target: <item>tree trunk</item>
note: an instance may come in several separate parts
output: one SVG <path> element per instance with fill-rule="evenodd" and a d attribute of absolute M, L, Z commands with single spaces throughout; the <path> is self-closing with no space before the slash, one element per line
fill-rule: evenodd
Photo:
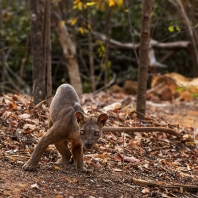
<path fill-rule="evenodd" d="M 53 19 L 55 26 L 55 30 L 57 33 L 63 50 L 63 54 L 64 54 L 66 60 L 66 64 L 68 71 L 71 85 L 75 88 L 76 92 L 80 95 L 82 94 L 82 85 L 79 70 L 77 61 L 76 56 L 76 46 L 72 41 L 69 36 L 69 35 L 68 31 L 66 27 L 62 22 L 63 21 L 59 19 L 61 18 L 55 13 L 53 13 Z"/>
<path fill-rule="evenodd" d="M 142 10 L 141 29 L 140 45 L 139 58 L 138 78 L 138 88 L 137 101 L 137 105 L 136 110 L 138 114 L 138 118 L 143 119 L 144 119 L 145 114 L 146 110 L 146 96 L 147 80 L 147 76 L 149 61 L 149 55 L 150 35 L 150 30 L 151 16 L 153 1 L 151 0 L 143 0 L 142 6 L 143 6 Z"/>
<path fill-rule="evenodd" d="M 0 3 L 0 31 L 1 29 L 0 38 L 0 60 L 1 76 L 1 86 L 0 90 L 2 94 L 3 93 L 5 92 L 4 86 L 5 80 L 5 54 L 4 49 L 5 51 L 4 46 L 4 38 L 5 40 L 4 36 L 5 32 L 4 34 L 4 27 L 2 19 L 2 0 Z"/>
<path fill-rule="evenodd" d="M 104 83 L 106 87 L 109 81 L 109 64 L 108 66 L 109 60 L 109 44 L 111 32 L 111 20 L 112 8 L 107 6 L 106 9 L 106 35 L 107 39 L 105 45 L 105 53 L 104 57 L 105 55 L 104 59 L 105 57 L 104 63 L 105 67 L 104 74 Z"/>
<path fill-rule="evenodd" d="M 42 0 L 30 0 L 29 2 L 30 12 L 31 32 L 32 53 L 33 67 L 33 92 L 34 104 L 38 104 L 40 101 L 44 100 L 45 94 L 45 72 L 44 68 L 43 49 L 42 29 L 42 15 L 40 7 L 42 6 L 41 1 Z"/>
<path fill-rule="evenodd" d="M 90 78 L 92 91 L 95 91 L 96 86 L 95 81 L 95 77 L 94 62 L 93 50 L 92 35 L 92 28 L 91 13 L 91 7 L 88 7 L 88 21 L 89 25 L 88 32 L 89 30 L 88 34 L 89 50 L 89 62 L 90 74 Z"/>
<path fill-rule="evenodd" d="M 45 5 L 44 22 L 44 57 L 45 67 L 47 76 L 46 81 L 46 95 L 48 106 L 50 105 L 52 98 L 52 82 L 51 65 L 51 19 L 50 2 L 52 1 L 48 0 L 45 0 Z"/>

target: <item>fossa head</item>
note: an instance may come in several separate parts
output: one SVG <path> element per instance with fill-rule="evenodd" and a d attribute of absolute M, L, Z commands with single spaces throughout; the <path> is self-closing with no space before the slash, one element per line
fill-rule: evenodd
<path fill-rule="evenodd" d="M 75 114 L 77 121 L 79 125 L 79 131 L 83 145 L 85 149 L 92 149 L 97 142 L 99 138 L 100 138 L 102 133 L 102 129 L 106 122 L 108 118 L 108 115 L 105 113 L 100 114 L 97 118 L 93 117 L 86 116 L 86 115 L 79 111 L 78 110 Z"/>

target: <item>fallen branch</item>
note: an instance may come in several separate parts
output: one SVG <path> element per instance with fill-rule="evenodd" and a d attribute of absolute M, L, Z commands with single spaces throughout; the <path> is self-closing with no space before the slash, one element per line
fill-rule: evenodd
<path fill-rule="evenodd" d="M 103 132 L 164 132 L 169 134 L 172 135 L 179 137 L 180 135 L 180 133 L 172 129 L 163 127 L 104 127 L 103 130 Z"/>
<path fill-rule="evenodd" d="M 167 184 L 163 182 L 151 180 L 144 180 L 140 179 L 132 178 L 133 183 L 143 186 L 161 187 L 164 188 L 178 188 L 179 190 L 182 189 L 182 191 L 193 192 L 197 192 L 198 190 L 198 186 L 196 185 L 192 185 L 176 184 Z"/>
<path fill-rule="evenodd" d="M 158 49 L 172 50 L 175 49 L 187 49 L 190 44 L 190 42 L 188 41 L 169 42 L 165 43 L 159 42 L 155 40 L 151 39 L 150 43 L 151 45 L 151 47 Z M 110 44 L 111 45 L 118 48 L 131 49 L 136 49 L 140 47 L 140 44 L 128 43 L 123 43 L 113 39 L 112 39 L 109 40 Z M 98 38 L 104 42 L 106 42 L 107 38 L 106 35 L 96 32 L 92 32 L 95 37 Z"/>

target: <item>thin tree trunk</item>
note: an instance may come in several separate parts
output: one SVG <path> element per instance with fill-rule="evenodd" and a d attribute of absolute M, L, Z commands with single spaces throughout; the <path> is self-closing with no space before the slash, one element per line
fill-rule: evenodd
<path fill-rule="evenodd" d="M 150 32 L 151 14 L 152 10 L 153 0 L 143 0 L 142 5 L 143 6 L 142 10 L 141 29 L 140 44 L 139 59 L 138 78 L 138 88 L 137 101 L 137 105 L 136 109 L 138 114 L 138 118 L 143 119 L 144 119 L 145 114 L 146 110 L 146 96 L 147 80 L 147 76 L 149 61 L 149 54 L 150 36 Z"/>
<path fill-rule="evenodd" d="M 31 0 L 29 1 L 30 11 L 31 33 L 32 52 L 33 68 L 33 92 L 34 104 L 37 104 L 43 100 L 44 100 L 45 94 L 45 75 L 43 53 L 43 48 L 42 29 L 42 16 L 41 9 L 40 9 L 42 5 L 40 0 Z"/>
<path fill-rule="evenodd" d="M 0 3 L 0 32 L 1 30 L 0 37 L 0 58 L 1 74 L 1 93 L 4 93 L 5 91 L 4 87 L 5 79 L 5 54 L 4 49 L 5 51 L 4 46 L 4 37 L 3 33 L 4 27 L 2 19 L 2 0 Z"/>
<path fill-rule="evenodd" d="M 44 21 L 44 54 L 45 70 L 47 75 L 46 76 L 46 96 L 48 105 L 50 105 L 52 99 L 51 94 L 52 96 L 52 82 L 51 65 L 51 19 L 50 2 L 52 1 L 48 0 L 45 0 L 45 11 L 44 16 L 45 14 Z"/>
<path fill-rule="evenodd" d="M 89 59 L 90 71 L 90 75 L 91 85 L 92 91 L 95 91 L 96 86 L 95 83 L 95 77 L 94 62 L 93 52 L 92 37 L 92 28 L 91 13 L 91 7 L 88 7 L 88 17 L 89 29 L 88 27 L 89 31 L 88 34 L 89 50 Z"/>
<path fill-rule="evenodd" d="M 74 42 L 70 39 L 68 31 L 66 27 L 62 22 L 59 17 L 56 13 L 53 13 L 53 20 L 55 24 L 55 30 L 57 33 L 62 47 L 64 56 L 66 60 L 66 64 L 68 71 L 71 85 L 75 88 L 76 92 L 80 95 L 82 94 L 82 86 L 79 69 L 76 57 L 76 46 Z"/>
<path fill-rule="evenodd" d="M 105 87 L 108 84 L 109 80 L 109 64 L 108 66 L 109 60 L 109 44 L 111 32 L 111 18 L 112 8 L 110 7 L 105 10 L 107 10 L 106 13 L 106 35 L 107 39 L 105 45 L 105 55 L 104 59 L 105 58 L 104 62 L 105 66 L 104 75 L 105 76 L 104 81 Z"/>

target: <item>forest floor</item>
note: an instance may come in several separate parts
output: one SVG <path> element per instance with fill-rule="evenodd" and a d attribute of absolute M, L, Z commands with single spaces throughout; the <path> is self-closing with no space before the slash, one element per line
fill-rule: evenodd
<path fill-rule="evenodd" d="M 153 126 L 158 127 L 168 127 L 176 130 L 181 134 L 179 138 L 173 136 L 162 132 L 124 133 L 105 133 L 98 143 L 96 148 L 91 152 L 85 152 L 84 161 L 86 167 L 93 170 L 93 173 L 77 173 L 72 164 L 64 169 L 52 163 L 58 159 L 58 153 L 53 145 L 49 147 L 43 155 L 36 172 L 27 172 L 22 170 L 22 166 L 30 156 L 38 140 L 47 130 L 47 117 L 49 112 L 45 102 L 36 107 L 34 107 L 29 97 L 20 95 L 7 95 L 0 97 L 0 197 L 4 198 L 11 197 L 15 198 L 22 197 L 47 197 L 64 198 L 83 197 L 96 198 L 117 197 L 121 198 L 134 197 L 180 197 L 185 198 L 198 197 L 198 144 L 196 139 L 198 124 L 198 104 L 196 99 L 188 103 L 179 101 L 154 103 L 148 101 L 147 106 L 147 115 L 144 121 L 139 121 L 134 112 L 135 98 L 121 94 L 116 94 L 101 92 L 96 95 L 88 94 L 83 95 L 81 99 L 83 107 L 86 113 L 94 115 L 105 110 L 109 114 L 109 119 L 106 126 L 145 127 Z"/>

